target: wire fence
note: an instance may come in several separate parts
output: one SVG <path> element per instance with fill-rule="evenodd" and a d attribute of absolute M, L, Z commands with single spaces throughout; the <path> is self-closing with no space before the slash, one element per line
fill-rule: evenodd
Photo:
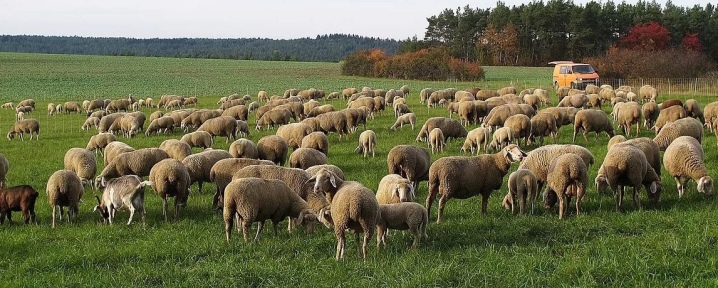
<path fill-rule="evenodd" d="M 639 79 L 601 79 L 601 84 L 608 84 L 614 87 L 624 86 L 629 86 L 636 90 L 637 90 L 644 85 L 650 85 L 658 90 L 659 95 L 680 95 L 700 97 L 705 96 L 718 96 L 718 79 L 712 78 L 641 78 Z"/>

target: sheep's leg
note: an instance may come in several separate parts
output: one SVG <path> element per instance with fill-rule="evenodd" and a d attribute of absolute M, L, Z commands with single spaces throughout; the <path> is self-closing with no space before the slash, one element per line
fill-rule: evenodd
<path fill-rule="evenodd" d="M 582 204 L 582 200 L 585 194 L 585 187 L 582 185 L 584 184 L 578 184 L 577 186 L 577 190 L 576 209 L 576 216 L 578 216 L 580 212 Z"/>
<path fill-rule="evenodd" d="M 641 187 L 640 184 L 633 187 L 633 198 L 634 206 L 636 206 L 637 207 L 639 211 L 643 209 L 642 208 L 639 197 L 640 187 Z"/>
<path fill-rule="evenodd" d="M 336 260 L 339 260 L 343 258 L 345 245 L 345 237 L 344 228 L 342 227 L 335 226 L 335 234 L 338 242 L 337 243 L 336 252 L 335 256 Z"/>
<path fill-rule="evenodd" d="M 524 215 L 525 214 L 526 202 L 526 191 L 521 191 L 524 192 L 519 195 L 517 195 L 519 204 L 519 213 L 520 215 Z M 512 215 L 514 212 L 514 205 L 512 205 Z M 513 201 L 513 194 L 512 196 L 512 203 Z"/>
<path fill-rule="evenodd" d="M 52 210 L 52 228 L 55 228 L 55 218 L 57 213 L 56 212 L 57 205 L 53 205 Z"/>
<path fill-rule="evenodd" d="M 232 227 L 234 223 L 234 218 L 232 214 L 234 214 L 229 211 L 229 209 L 225 209 L 223 212 L 223 216 L 225 224 L 225 231 L 226 239 L 227 243 L 230 243 L 230 239 Z"/>
<path fill-rule="evenodd" d="M 254 241 L 258 241 L 259 239 L 260 234 L 264 227 L 265 221 L 261 221 L 259 222 L 258 223 L 258 228 L 256 234 L 254 238 Z"/>
<path fill-rule="evenodd" d="M 448 200 L 447 194 L 446 193 L 442 193 L 440 200 L 439 198 L 438 209 L 437 224 L 441 222 L 443 217 L 443 213 L 444 207 L 446 203 Z"/>
<path fill-rule="evenodd" d="M 487 193 L 482 193 L 482 201 L 481 205 L 482 205 L 481 209 L 482 213 L 482 216 L 486 216 L 487 214 L 487 209 L 488 199 L 490 195 L 490 191 Z"/>
<path fill-rule="evenodd" d="M 252 222 L 249 221 L 245 219 L 241 219 L 242 227 L 242 231 L 245 242 L 249 243 L 248 242 L 250 241 L 250 233 Z M 239 222 L 239 216 L 237 216 L 238 220 Z"/>
<path fill-rule="evenodd" d="M 163 214 L 165 222 L 169 221 L 168 220 L 167 215 L 167 210 L 168 204 L 167 197 L 165 194 L 162 198 L 163 202 Z M 176 205 L 175 208 L 175 212 L 176 214 L 177 207 Z M 176 199 L 175 200 L 176 202 Z"/>
<path fill-rule="evenodd" d="M 425 206 L 427 210 L 428 213 L 430 213 L 432 204 L 434 201 L 438 193 L 438 189 L 437 184 L 433 184 L 433 183 L 430 178 L 430 181 L 428 182 L 429 190 L 429 194 L 428 194 L 425 202 Z M 415 185 L 415 192 L 417 187 Z"/>
<path fill-rule="evenodd" d="M 623 193 L 623 188 L 622 186 L 618 186 L 617 189 L 617 191 L 615 191 L 616 212 L 620 212 L 620 207 L 622 203 Z"/>
<path fill-rule="evenodd" d="M 679 194 L 679 198 L 681 198 L 684 194 L 684 185 L 682 183 L 680 178 L 678 177 L 674 177 L 677 187 Z"/>
<path fill-rule="evenodd" d="M 561 195 L 557 195 L 558 197 L 557 196 L 559 203 L 559 218 L 560 220 L 563 219 L 564 212 L 565 208 L 565 196 L 562 192 Z M 559 194 L 558 192 L 557 194 Z"/>

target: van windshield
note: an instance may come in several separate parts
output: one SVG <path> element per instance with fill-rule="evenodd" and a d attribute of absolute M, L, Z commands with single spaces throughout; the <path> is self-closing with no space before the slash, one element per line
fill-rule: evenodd
<path fill-rule="evenodd" d="M 577 65 L 573 66 L 573 73 L 584 74 L 590 74 L 595 73 L 595 71 L 591 65 Z"/>

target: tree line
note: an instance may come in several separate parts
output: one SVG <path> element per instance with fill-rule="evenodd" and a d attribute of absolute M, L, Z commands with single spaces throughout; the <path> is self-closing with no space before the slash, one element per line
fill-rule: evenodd
<path fill-rule="evenodd" d="M 260 38 L 218 39 L 199 38 L 147 39 L 95 37 L 6 35 L 0 36 L 0 51 L 5 52 L 43 53 L 54 54 L 75 54 L 131 56 L 233 59 L 256 60 L 289 61 L 336 62 L 357 51 L 367 49 L 381 49 L 390 54 L 396 54 L 400 42 L 392 39 L 383 39 L 343 34 L 330 34 L 328 35 L 318 35 L 314 38 L 304 38 L 285 40 L 280 40 Z"/>
<path fill-rule="evenodd" d="M 532 1 L 533 2 L 511 7 L 500 1 L 491 9 L 470 8 L 467 4 L 464 8 L 446 9 L 437 15 L 429 17 L 424 39 L 410 38 L 400 43 L 399 52 L 415 51 L 439 45 L 445 47 L 452 57 L 469 61 L 477 61 L 483 65 L 545 66 L 548 62 L 556 60 L 569 60 L 580 61 L 587 57 L 594 57 L 604 55 L 635 27 L 648 26 L 652 21 L 666 28 L 669 33 L 665 44 L 669 47 L 685 47 L 685 43 L 693 44 L 693 51 L 699 50 L 714 62 L 718 59 L 718 9 L 710 3 L 704 6 L 680 7 L 669 1 L 663 8 L 658 2 L 639 1 L 635 4 L 592 1 L 578 6 L 569 0 Z"/>

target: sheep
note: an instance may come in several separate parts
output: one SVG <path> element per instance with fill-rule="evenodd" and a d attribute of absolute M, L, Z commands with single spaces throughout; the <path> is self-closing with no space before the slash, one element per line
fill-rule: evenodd
<path fill-rule="evenodd" d="M 602 101 L 609 101 L 616 97 L 616 92 L 615 90 L 606 88 L 607 89 L 601 89 L 598 93 Z"/>
<path fill-rule="evenodd" d="M 641 205 L 638 196 L 642 185 L 644 185 L 648 194 L 648 199 L 654 203 L 658 201 L 662 185 L 660 177 L 649 163 L 644 152 L 639 148 L 635 146 L 624 142 L 612 146 L 607 153 L 595 179 L 596 188 L 599 194 L 605 194 L 606 187 L 610 187 L 614 192 L 616 200 L 616 211 L 618 212 L 622 203 L 624 191 L 624 186 L 629 185 L 633 188 L 633 197 L 634 205 L 641 209 Z"/>
<path fill-rule="evenodd" d="M 248 113 L 250 113 L 256 111 L 260 106 L 260 104 L 255 101 L 254 101 L 247 105 L 246 106 L 247 110 L 248 108 Z"/>
<path fill-rule="evenodd" d="M 245 167 L 252 165 L 276 165 L 272 162 L 267 160 L 263 160 L 244 158 L 228 158 L 217 161 L 210 170 L 210 181 L 214 183 L 217 189 L 214 198 L 213 207 L 221 209 L 220 205 L 217 204 L 220 199 L 220 197 L 224 192 L 225 188 L 231 181 L 234 173 Z"/>
<path fill-rule="evenodd" d="M 244 138 L 240 138 L 232 143 L 229 148 L 230 155 L 235 158 L 243 158 L 258 159 L 258 154 L 257 145 L 253 141 Z"/>
<path fill-rule="evenodd" d="M 79 114 L 82 110 L 80 104 L 74 101 L 67 101 L 69 102 L 65 102 L 63 106 L 64 112 L 67 113 L 74 112 Z"/>
<path fill-rule="evenodd" d="M 431 149 L 432 153 L 439 153 L 443 152 L 443 149 L 445 145 L 445 138 L 440 128 L 435 128 L 430 131 L 429 135 L 429 139 L 427 143 Z"/>
<path fill-rule="evenodd" d="M 98 152 L 102 153 L 107 145 L 112 142 L 117 140 L 116 136 L 111 133 L 101 133 L 94 135 L 90 138 L 85 148 L 90 151 L 95 151 L 96 154 Z"/>
<path fill-rule="evenodd" d="M 447 201 L 451 198 L 465 199 L 480 194 L 482 195 L 482 214 L 486 216 L 488 199 L 492 191 L 500 188 L 504 177 L 513 162 L 521 161 L 527 154 L 516 145 L 512 144 L 493 154 L 465 157 L 457 156 L 440 158 L 432 164 L 429 173 L 429 194 L 426 199 L 426 205 L 427 211 L 431 212 L 431 206 L 437 195 L 442 194 L 439 202 L 437 224 L 442 221 L 444 207 Z"/>
<path fill-rule="evenodd" d="M 0 224 L 4 224 L 4 219 L 7 218 L 11 225 L 12 224 L 11 211 L 21 211 L 23 215 L 25 224 L 29 224 L 31 222 L 36 223 L 35 204 L 39 193 L 29 185 L 22 185 L 8 188 L 1 187 L 0 192 Z"/>
<path fill-rule="evenodd" d="M 539 190 L 541 190 L 547 180 L 547 176 L 549 172 L 549 168 L 551 160 L 563 154 L 572 153 L 580 156 L 588 168 L 594 163 L 594 156 L 589 150 L 583 147 L 576 145 L 564 144 L 566 145 L 555 144 L 538 147 L 530 152 L 529 152 L 527 157 L 519 164 L 519 169 L 530 169 L 535 175 L 539 184 Z"/>
<path fill-rule="evenodd" d="M 344 172 L 338 166 L 329 164 L 325 164 L 321 165 L 318 165 L 312 166 L 304 170 L 308 173 L 309 177 L 315 176 L 318 172 L 319 170 L 324 169 L 331 171 L 333 173 L 339 178 L 343 180 L 346 180 Z"/>
<path fill-rule="evenodd" d="M 390 150 L 387 157 L 388 173 L 391 174 L 397 174 L 412 181 L 416 190 L 418 182 L 429 180 L 429 171 L 431 164 L 431 157 L 428 150 L 423 148 L 409 145 L 397 145 Z"/>
<path fill-rule="evenodd" d="M 611 138 L 608 143 L 607 148 L 610 150 L 611 147 L 619 143 L 631 145 L 636 147 L 643 151 L 647 159 L 649 165 L 654 169 L 655 173 L 659 176 L 661 175 L 661 168 L 662 164 L 660 156 L 660 150 L 658 145 L 655 141 L 650 138 L 646 137 L 635 138 L 627 140 L 622 135 L 618 135 Z"/>
<path fill-rule="evenodd" d="M 257 97 L 258 101 L 263 102 L 267 102 L 269 99 L 269 94 L 265 91 L 262 90 L 258 92 Z"/>
<path fill-rule="evenodd" d="M 305 115 L 304 116 L 303 104 L 300 102 L 289 102 L 284 104 L 273 107 L 271 110 L 285 110 L 289 111 L 290 118 L 296 121 L 299 121 L 303 119 Z M 289 121 L 286 122 L 289 123 Z"/>
<path fill-rule="evenodd" d="M 217 149 L 208 149 L 198 153 L 187 156 L 181 163 L 186 167 L 190 176 L 190 185 L 198 182 L 198 193 L 202 193 L 202 186 L 204 182 L 211 182 L 210 176 L 211 168 L 219 161 L 223 159 L 232 158 L 232 156 L 228 151 Z"/>
<path fill-rule="evenodd" d="M 116 158 L 120 153 L 135 151 L 134 148 L 122 142 L 118 141 L 114 141 L 107 144 L 104 150 L 103 161 L 104 165 L 106 165 Z"/>
<path fill-rule="evenodd" d="M 343 135 L 349 133 L 349 126 L 347 116 L 343 111 L 334 111 L 319 115 L 316 117 L 318 124 L 318 130 L 314 128 L 314 131 L 320 131 L 325 133 L 334 132 L 339 133 L 339 139 L 340 141 Z"/>
<path fill-rule="evenodd" d="M 482 127 L 486 127 L 491 130 L 495 127 L 502 126 L 507 118 L 514 115 L 519 114 L 524 114 L 530 117 L 532 117 L 535 111 L 526 111 L 527 112 L 531 112 L 530 115 L 528 113 L 524 113 L 523 109 L 519 105 L 513 104 L 503 104 L 493 108 L 483 120 L 481 126 Z M 527 105 L 527 107 L 532 110 L 534 109 Z"/>
<path fill-rule="evenodd" d="M 13 102 L 6 102 L 4 103 L 3 103 L 1 107 L 4 109 L 14 109 L 14 105 Z"/>
<path fill-rule="evenodd" d="M 653 141 L 657 143 L 660 151 L 665 151 L 668 146 L 676 139 L 681 136 L 690 136 L 696 139 L 700 143 L 702 143 L 703 133 L 703 125 L 695 118 L 686 117 L 666 124 L 654 138 Z"/>
<path fill-rule="evenodd" d="M 152 122 L 156 119 L 160 118 L 160 117 L 164 116 L 164 112 L 159 110 L 150 114 L 149 119 L 150 122 Z"/>
<path fill-rule="evenodd" d="M 359 145 L 355 148 L 354 153 L 361 153 L 365 158 L 371 152 L 373 158 L 375 156 L 375 152 L 377 141 L 375 132 L 371 130 L 365 130 L 360 134 L 359 139 Z"/>
<path fill-rule="evenodd" d="M 34 108 L 30 106 L 18 106 L 14 109 L 16 110 L 16 114 L 20 114 L 18 113 L 23 112 L 25 114 L 30 114 L 33 110 Z"/>
<path fill-rule="evenodd" d="M 257 146 L 259 159 L 265 160 L 269 160 L 283 167 L 287 156 L 288 149 L 288 145 L 286 141 L 282 138 L 278 136 L 274 135 L 269 135 L 264 137 L 263 137 L 257 142 Z"/>
<path fill-rule="evenodd" d="M 162 116 L 162 117 L 152 120 L 145 131 L 145 135 L 148 136 L 152 135 L 154 133 L 164 132 L 167 133 L 172 132 L 177 123 L 173 117 L 169 116 Z M 98 128 L 98 132 L 102 130 Z M 101 118 L 105 119 L 106 117 Z"/>
<path fill-rule="evenodd" d="M 284 125 L 290 123 L 291 111 L 283 109 L 278 110 L 271 110 L 265 113 L 257 120 L 255 129 L 258 131 L 264 126 L 267 126 L 268 130 L 271 125 L 272 130 L 276 126 Z"/>
<path fill-rule="evenodd" d="M 49 116 L 51 116 L 55 115 L 56 109 L 56 105 L 52 103 L 49 103 L 47 107 L 47 111 Z"/>
<path fill-rule="evenodd" d="M 512 137 L 513 133 L 510 127 L 502 127 L 493 132 L 492 140 L 487 147 L 487 152 L 489 147 L 494 147 L 497 151 L 501 149 L 512 142 Z"/>
<path fill-rule="evenodd" d="M 326 99 L 328 100 L 332 100 L 337 99 L 339 98 L 340 94 L 339 92 L 330 92 L 332 93 L 328 94 Z"/>
<path fill-rule="evenodd" d="M 428 224 L 428 211 L 420 204 L 412 202 L 403 202 L 392 204 L 379 204 L 379 217 L 377 221 L 377 248 L 383 243 L 386 248 L 386 237 L 388 229 L 403 230 L 410 230 L 414 239 L 411 248 L 418 248 L 421 238 L 428 238 L 426 231 Z"/>
<path fill-rule="evenodd" d="M 552 160 L 550 165 L 546 183 L 549 190 L 547 193 L 555 193 L 559 203 L 559 219 L 563 219 L 567 207 L 570 203 L 571 197 L 576 196 L 576 216 L 579 215 L 582 202 L 587 184 L 587 166 L 582 160 L 580 156 L 569 153 L 560 156 Z"/>
<path fill-rule="evenodd" d="M 575 142 L 576 135 L 583 129 L 583 136 L 586 142 L 588 142 L 587 135 L 590 132 L 596 132 L 596 139 L 601 132 L 606 132 L 610 137 L 614 137 L 614 129 L 612 124 L 605 112 L 598 110 L 581 110 L 576 113 L 574 124 L 573 142 Z"/>
<path fill-rule="evenodd" d="M 703 113 L 704 112 L 705 125 L 709 130 L 713 131 L 713 124 L 718 118 L 718 101 L 713 102 L 709 103 L 704 107 Z"/>
<path fill-rule="evenodd" d="M 562 99 L 559 103 L 557 107 L 570 107 L 581 108 L 585 107 L 588 102 L 588 97 L 584 94 L 575 94 L 573 95 L 567 96 Z"/>
<path fill-rule="evenodd" d="M 121 176 L 133 174 L 141 177 L 148 176 L 153 165 L 160 161 L 169 157 L 169 155 L 164 151 L 158 148 L 144 148 L 129 152 L 125 152 L 119 155 L 107 164 L 95 181 L 96 185 L 99 183 L 100 187 L 104 187 L 107 180 Z"/>
<path fill-rule="evenodd" d="M 334 106 L 330 104 L 325 104 L 327 105 L 323 105 L 312 108 L 307 114 L 307 117 L 315 117 L 322 114 L 330 112 L 335 111 L 335 107 Z"/>
<path fill-rule="evenodd" d="M 300 148 L 310 148 L 315 149 L 319 151 L 328 156 L 329 144 L 328 138 L 325 133 L 319 132 L 311 132 L 301 140 Z"/>
<path fill-rule="evenodd" d="M 427 141 L 428 139 L 429 132 L 435 128 L 441 129 L 447 141 L 453 138 L 464 138 L 469 133 L 466 129 L 458 120 L 444 117 L 433 117 L 426 120 L 419 133 L 416 139 L 417 142 Z"/>
<path fill-rule="evenodd" d="M 694 118 L 700 120 L 701 123 L 705 123 L 705 119 L 702 111 L 700 103 L 699 103 L 694 99 L 687 99 L 683 104 L 683 106 L 686 112 L 686 116 Z"/>
<path fill-rule="evenodd" d="M 413 202 L 416 197 L 414 187 L 414 183 L 407 179 L 397 174 L 388 174 L 381 179 L 378 186 L 376 194 L 376 198 L 379 204 L 390 204 L 404 202 Z"/>
<path fill-rule="evenodd" d="M 192 153 L 190 145 L 186 143 L 176 139 L 167 139 L 160 144 L 159 148 L 165 151 L 171 159 L 172 158 L 181 161 Z"/>
<path fill-rule="evenodd" d="M 213 140 L 212 136 L 209 132 L 203 131 L 195 131 L 186 134 L 181 137 L 180 141 L 186 143 L 192 148 L 196 147 L 204 149 L 212 148 Z"/>
<path fill-rule="evenodd" d="M 9 168 L 9 163 L 6 157 L 2 154 L 0 154 L 0 189 L 5 188 L 7 184 L 7 175 Z"/>
<path fill-rule="evenodd" d="M 59 218 L 62 220 L 63 208 L 61 207 L 68 207 L 67 218 L 68 216 L 68 222 L 72 222 L 72 219 L 77 217 L 79 210 L 78 205 L 83 194 L 84 190 L 80 179 L 75 172 L 68 170 L 58 170 L 49 177 L 46 187 L 46 192 L 50 206 L 52 207 L 52 221 L 51 227 L 55 229 L 55 218 L 59 211 Z M 60 211 L 56 210 L 58 207 Z"/>
<path fill-rule="evenodd" d="M 187 106 L 191 105 L 195 106 L 198 104 L 198 100 L 197 97 L 192 96 L 184 99 L 183 100 L 181 104 L 181 106 Z"/>
<path fill-rule="evenodd" d="M 192 112 L 188 116 L 183 118 L 180 122 L 180 126 L 186 133 L 190 128 L 194 129 L 197 128 L 201 125 L 208 120 L 214 118 L 219 117 L 223 114 L 217 110 L 197 110 Z M 233 118 L 233 116 L 227 116 Z"/>
<path fill-rule="evenodd" d="M 371 111 L 365 107 L 360 108 L 349 108 L 339 111 L 345 113 L 346 119 L 346 124 L 348 131 L 353 132 L 357 131 L 359 124 L 366 128 L 366 121 Z"/>
<path fill-rule="evenodd" d="M 275 135 L 282 137 L 287 143 L 289 148 L 290 147 L 293 151 L 300 147 L 302 142 L 303 138 L 313 132 L 312 128 L 308 124 L 299 122 L 300 123 L 292 123 L 280 126 L 276 131 Z"/>
<path fill-rule="evenodd" d="M 321 103 L 313 99 L 303 104 L 303 115 L 308 115 L 312 109 L 321 105 Z"/>
<path fill-rule="evenodd" d="M 643 117 L 644 117 L 644 127 L 647 128 L 653 127 L 658 117 L 660 110 L 657 103 L 655 102 L 650 101 L 643 104 L 641 109 Z"/>
<path fill-rule="evenodd" d="M 135 212 L 139 213 L 142 219 L 143 227 L 145 224 L 145 220 L 144 197 L 145 187 L 151 184 L 149 181 L 144 181 L 136 175 L 127 175 L 108 181 L 102 195 L 102 199 L 95 196 L 99 204 L 93 208 L 93 212 L 99 211 L 104 221 L 112 225 L 113 220 L 116 211 L 125 207 L 129 208 L 130 214 L 127 225 L 131 225 Z"/>
<path fill-rule="evenodd" d="M 236 119 L 237 120 L 241 120 L 245 121 L 248 119 L 248 115 L 249 111 L 247 107 L 248 106 L 241 105 L 237 105 L 223 111 L 221 115 L 219 116 L 230 116 Z"/>
<path fill-rule="evenodd" d="M 530 121 L 531 129 L 530 127 L 529 144 L 534 143 L 536 137 L 539 137 L 539 146 L 543 146 L 543 136 L 551 136 L 555 144 L 558 132 L 556 120 L 552 114 L 548 113 L 541 112 L 531 118 Z"/>
<path fill-rule="evenodd" d="M 93 184 L 94 179 L 96 172 L 96 157 L 91 151 L 81 148 L 71 148 L 64 154 L 64 169 L 74 171 L 81 180 L 83 184 Z"/>
<path fill-rule="evenodd" d="M 150 171 L 149 176 L 149 181 L 153 190 L 163 199 L 163 215 L 166 222 L 167 218 L 168 197 L 174 197 L 174 217 L 176 220 L 179 216 L 179 211 L 180 207 L 185 207 L 189 193 L 191 177 L 186 167 L 179 160 L 169 158 L 161 161 L 154 165 Z"/>
<path fill-rule="evenodd" d="M 630 126 L 634 124 L 636 125 L 636 136 L 640 135 L 640 121 L 642 116 L 641 107 L 638 103 L 633 102 L 629 102 L 623 105 L 622 105 L 616 116 L 619 127 L 621 127 L 625 135 L 630 137 Z"/>
<path fill-rule="evenodd" d="M 518 202 L 519 212 L 521 215 L 525 214 L 527 201 L 530 205 L 532 215 L 534 212 L 534 205 L 539 192 L 537 177 L 528 169 L 518 169 L 517 171 L 510 173 L 508 181 L 508 192 L 505 198 L 508 202 L 504 203 L 506 209 L 510 209 L 513 214 L 515 212 L 516 202 Z"/>
<path fill-rule="evenodd" d="M 483 145 L 485 151 L 489 143 L 489 137 L 490 133 L 487 128 L 483 127 L 478 127 L 468 132 L 467 136 L 463 145 L 460 151 L 464 153 L 468 151 L 473 154 L 475 149 L 477 154 L 479 154 Z"/>
<path fill-rule="evenodd" d="M 520 142 L 520 138 L 524 138 L 524 145 L 526 145 L 531 134 L 531 121 L 529 117 L 522 114 L 512 115 L 513 116 L 508 117 L 504 123 L 504 127 L 510 128 L 511 134 L 511 138 L 516 140 L 517 146 Z"/>
<path fill-rule="evenodd" d="M 268 180 L 253 177 L 234 180 L 226 187 L 223 215 L 224 219 L 226 240 L 229 244 L 233 222 L 233 216 L 237 217 L 237 222 L 241 221 L 243 230 L 244 241 L 249 243 L 249 230 L 253 222 L 259 222 L 257 233 L 254 239 L 256 241 L 263 229 L 264 221 L 272 220 L 275 236 L 277 232 L 277 224 L 287 217 L 297 218 L 299 223 L 304 226 L 308 233 L 313 233 L 313 223 L 316 219 L 316 215 L 309 205 L 288 187 L 284 182 L 277 180 Z"/>
<path fill-rule="evenodd" d="M 375 103 L 374 98 L 370 98 L 366 97 L 367 98 L 360 98 L 354 101 L 349 102 L 347 106 L 347 108 L 353 108 L 353 109 L 365 107 L 368 111 L 367 116 L 368 117 L 373 119 L 374 117 Z M 403 108 L 400 110 L 404 111 L 404 109 L 408 111 L 408 106 Z M 395 113 L 395 117 L 396 115 L 396 110 L 397 108 L 395 103 L 394 107 Z"/>
<path fill-rule="evenodd" d="M 144 115 L 140 112 L 134 112 L 129 114 L 124 115 L 120 120 L 120 127 L 122 132 L 125 137 L 132 137 L 138 133 L 142 128 L 144 124 L 145 119 Z M 134 114 L 134 113 L 138 113 L 139 114 Z"/>
<path fill-rule="evenodd" d="M 683 102 L 679 99 L 669 99 L 659 104 L 660 109 L 665 109 L 669 108 L 673 106 L 683 106 Z"/>
<path fill-rule="evenodd" d="M 433 89 L 429 88 L 425 88 L 420 91 L 420 103 L 423 105 L 434 91 Z"/>
<path fill-rule="evenodd" d="M 666 170 L 675 180 L 679 194 L 679 198 L 683 196 L 685 187 L 690 180 L 694 180 L 697 184 L 697 190 L 707 196 L 711 196 L 713 185 L 711 176 L 708 175 L 708 171 L 704 163 L 704 152 L 700 142 L 694 138 L 689 136 L 680 136 L 673 141 L 666 149 L 664 154 L 663 163 Z"/>
<path fill-rule="evenodd" d="M 652 129 L 654 129 L 656 134 L 659 133 L 662 128 L 666 123 L 675 121 L 682 118 L 686 118 L 686 113 L 684 108 L 680 105 L 676 105 L 668 108 L 662 108 L 660 111 L 658 116 Z"/>
<path fill-rule="evenodd" d="M 93 127 L 98 127 L 99 124 L 101 119 L 97 117 L 88 117 L 83 123 L 81 127 L 81 130 L 85 131 L 88 130 Z"/>
<path fill-rule="evenodd" d="M 410 90 L 408 86 L 406 85 L 402 85 L 399 89 L 398 91 L 400 91 L 406 96 L 404 97 L 408 97 L 410 92 Z"/>
<path fill-rule="evenodd" d="M 196 130 L 209 132 L 213 139 L 216 136 L 222 136 L 226 137 L 226 143 L 229 143 L 229 140 L 236 140 L 236 135 L 237 121 L 233 117 L 227 116 L 222 116 L 213 118 L 206 121 Z"/>
<path fill-rule="evenodd" d="M 30 140 L 34 139 L 33 138 L 33 132 L 37 141 L 39 138 L 39 132 L 40 126 L 38 120 L 34 119 L 26 119 L 15 122 L 7 134 L 7 139 L 12 140 L 16 134 L 19 134 L 22 141 L 24 141 L 24 134 L 27 133 L 30 135 Z"/>
<path fill-rule="evenodd" d="M 398 103 L 400 104 L 394 105 L 394 111 L 395 117 L 398 117 L 407 113 L 412 113 L 412 112 L 406 104 Z"/>
<path fill-rule="evenodd" d="M 416 114 L 414 113 L 407 113 L 397 117 L 397 118 L 395 122 L 390 128 L 390 130 L 394 131 L 398 128 L 396 127 L 403 128 L 404 123 L 405 124 L 410 124 L 413 131 L 416 121 Z"/>
<path fill-rule="evenodd" d="M 327 164 L 327 159 L 326 155 L 319 151 L 315 149 L 309 148 L 298 148 L 290 154 L 289 159 L 289 167 L 296 168 L 305 169 L 315 165 Z"/>
<path fill-rule="evenodd" d="M 657 90 L 657 89 L 649 85 L 645 85 L 639 88 L 639 94 L 643 102 L 648 101 L 657 102 L 658 95 Z"/>
<path fill-rule="evenodd" d="M 345 230 L 350 229 L 354 231 L 358 241 L 359 233 L 364 233 L 363 243 L 359 252 L 360 257 L 365 259 L 367 254 L 367 245 L 374 233 L 375 228 L 380 216 L 379 205 L 373 192 L 368 188 L 357 182 L 340 180 L 334 173 L 322 168 L 315 177 L 314 191 L 324 193 L 331 204 L 329 207 L 324 208 L 318 213 L 320 221 L 328 228 L 334 228 L 334 232 L 337 239 L 336 260 L 342 259 L 345 251 Z"/>

